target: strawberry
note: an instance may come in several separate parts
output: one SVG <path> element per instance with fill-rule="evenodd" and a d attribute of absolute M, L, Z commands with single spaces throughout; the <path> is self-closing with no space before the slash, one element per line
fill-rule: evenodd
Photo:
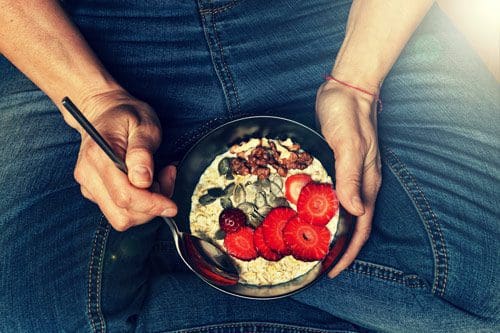
<path fill-rule="evenodd" d="M 275 251 L 282 255 L 288 255 L 289 251 L 283 239 L 283 230 L 288 220 L 292 217 L 296 215 L 296 212 L 292 209 L 288 207 L 277 207 L 272 209 L 264 219 L 262 223 L 263 232 L 264 240 L 271 250 Z"/>
<path fill-rule="evenodd" d="M 298 217 L 294 217 L 287 223 L 284 229 L 283 234 L 284 239 L 290 250 L 294 258 L 303 261 L 314 261 L 323 259 L 328 252 L 331 237 L 331 233 L 326 226 L 319 226 L 304 222 Z"/>
<path fill-rule="evenodd" d="M 227 208 L 220 214 L 219 219 L 219 224 L 222 230 L 227 233 L 237 232 L 241 227 L 245 226 L 246 222 L 246 216 L 244 212 L 237 208 Z"/>
<path fill-rule="evenodd" d="M 260 225 L 255 231 L 254 234 L 254 243 L 259 254 L 261 256 L 265 259 L 271 261 L 276 261 L 280 260 L 283 256 L 277 252 L 271 250 L 264 240 L 263 229 Z"/>
<path fill-rule="evenodd" d="M 337 212 L 338 208 L 338 200 L 331 184 L 319 183 L 309 183 L 302 188 L 297 203 L 297 212 L 301 220 L 317 225 L 323 226 L 327 224 Z"/>
<path fill-rule="evenodd" d="M 227 234 L 224 240 L 224 245 L 228 253 L 232 256 L 239 259 L 247 261 L 254 259 L 258 256 L 257 251 L 254 245 L 253 235 L 254 233 L 253 229 L 249 227 L 241 227 L 238 231 L 231 233 Z"/>
<path fill-rule="evenodd" d="M 301 191 L 304 186 L 312 181 L 311 175 L 305 174 L 296 174 L 290 176 L 286 179 L 285 186 L 285 195 L 288 201 L 294 204 L 298 204 L 297 203 L 298 198 Z"/>

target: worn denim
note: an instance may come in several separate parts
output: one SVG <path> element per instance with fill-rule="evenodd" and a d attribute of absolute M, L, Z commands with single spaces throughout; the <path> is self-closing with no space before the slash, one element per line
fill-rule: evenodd
<path fill-rule="evenodd" d="M 167 332 L 355 332 L 365 330 L 403 332 L 500 332 L 500 202 L 500 138 L 499 85 L 439 9 L 434 7 L 416 32 L 385 81 L 381 95 L 385 107 L 379 117 L 379 133 L 382 161 L 383 183 L 377 202 L 372 235 L 354 264 L 333 281 L 326 277 L 310 288 L 285 300 L 251 301 L 226 295 L 209 287 L 185 269 L 175 253 L 169 233 L 158 220 L 120 234 L 110 227 L 96 206 L 83 198 L 72 175 L 79 147 L 79 135 L 66 125 L 50 100 L 4 58 L 0 58 L 0 332 L 110 331 Z M 163 143 L 156 157 L 157 167 L 179 159 L 196 139 L 220 123 L 246 115 L 271 114 L 291 118 L 315 127 L 314 106 L 316 90 L 330 69 L 343 38 L 350 2 L 327 0 L 296 1 L 228 0 L 108 0 L 65 0 L 68 13 L 113 76 L 134 95 L 153 105 L 164 127 Z"/>

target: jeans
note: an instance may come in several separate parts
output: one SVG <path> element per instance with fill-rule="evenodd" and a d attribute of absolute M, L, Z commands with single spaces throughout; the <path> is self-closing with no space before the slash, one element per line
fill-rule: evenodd
<path fill-rule="evenodd" d="M 304 291 L 282 300 L 252 301 L 229 296 L 208 287 L 185 268 L 177 256 L 168 229 L 157 220 L 121 233 L 114 231 L 94 204 L 83 198 L 72 176 L 81 138 L 66 124 L 51 101 L 13 66 L 0 56 L 0 298 L 0 332 L 110 331 L 167 332 L 352 332 L 375 331 L 400 332 L 492 332 L 500 330 L 500 193 L 499 85 L 437 6 L 432 8 L 384 82 L 381 93 L 384 106 L 378 121 L 383 181 L 377 202 L 371 237 L 354 263 L 333 281 L 326 277 Z M 130 93 L 154 106 L 164 129 L 163 143 L 155 159 L 158 167 L 179 159 L 198 138 L 217 125 L 245 115 L 279 115 L 315 127 L 314 107 L 316 90 L 329 71 L 343 39 L 350 2 L 327 0 L 296 1 L 284 0 L 178 0 L 174 1 L 66 0 L 63 5 L 108 70 Z"/>

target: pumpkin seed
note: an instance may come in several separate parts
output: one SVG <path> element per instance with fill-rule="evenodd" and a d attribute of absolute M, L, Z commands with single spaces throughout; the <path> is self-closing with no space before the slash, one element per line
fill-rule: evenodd
<path fill-rule="evenodd" d="M 214 202 L 217 198 L 214 197 L 208 194 L 204 194 L 206 195 L 202 195 L 199 199 L 199 203 L 203 205 L 207 205 Z"/>
<path fill-rule="evenodd" d="M 268 205 L 264 205 L 266 206 L 259 207 L 257 211 L 259 215 L 261 215 L 263 217 L 267 216 L 270 211 L 274 208 Z"/>
<path fill-rule="evenodd" d="M 226 195 L 232 196 L 234 194 L 235 184 L 234 182 L 229 184 L 224 188 L 224 192 L 226 193 Z"/>
<path fill-rule="evenodd" d="M 222 240 L 224 239 L 226 234 L 225 233 L 223 230 L 218 230 L 215 234 L 215 239 L 218 240 Z"/>
<path fill-rule="evenodd" d="M 273 173 L 269 176 L 269 180 L 279 186 L 279 188 L 283 188 L 283 181 L 281 175 L 280 177 L 277 173 Z"/>
<path fill-rule="evenodd" d="M 270 182 L 270 192 L 276 196 L 278 196 L 282 194 L 282 190 L 280 186 L 274 182 Z"/>
<path fill-rule="evenodd" d="M 233 197 L 233 200 L 235 204 L 239 204 L 243 202 L 245 202 L 246 197 L 246 193 L 244 187 L 240 184 L 239 184 L 235 186 Z"/>
<path fill-rule="evenodd" d="M 211 188 L 207 190 L 207 194 L 211 196 L 216 198 L 221 197 L 226 195 L 226 191 L 225 193 L 224 189 L 217 187 L 213 188 Z"/>
<path fill-rule="evenodd" d="M 289 207 L 289 204 L 285 197 L 277 197 L 273 200 L 272 205 L 274 207 Z"/>
<path fill-rule="evenodd" d="M 248 216 L 248 223 L 255 228 L 257 228 L 261 223 L 263 219 L 263 217 L 255 211 L 253 213 Z"/>
<path fill-rule="evenodd" d="M 222 175 L 227 175 L 231 168 L 230 169 L 231 162 L 231 158 L 226 157 L 221 160 L 218 165 L 218 169 L 219 175 L 224 176 Z"/>
<path fill-rule="evenodd" d="M 250 215 L 257 209 L 254 204 L 247 202 L 245 202 L 240 204 L 236 207 L 241 210 L 245 213 L 245 214 L 249 216 Z"/>
<path fill-rule="evenodd" d="M 226 197 L 224 197 L 220 199 L 220 203 L 222 208 L 225 209 L 231 208 L 233 207 L 232 203 L 230 199 Z"/>
<path fill-rule="evenodd" d="M 255 198 L 254 202 L 257 207 L 258 208 L 262 207 L 266 205 L 267 205 L 266 196 L 264 192 L 262 191 L 258 193 L 257 194 Z"/>

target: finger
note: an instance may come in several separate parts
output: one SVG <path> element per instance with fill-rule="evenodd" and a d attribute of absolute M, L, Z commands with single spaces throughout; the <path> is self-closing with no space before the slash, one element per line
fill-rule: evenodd
<path fill-rule="evenodd" d="M 156 193 L 147 189 L 138 188 L 131 184 L 125 174 L 120 171 L 111 163 L 107 165 L 98 174 L 107 175 L 101 179 L 112 200 L 118 207 L 139 213 L 157 216 L 166 216 L 170 217 L 175 216 L 177 212 L 177 208 L 174 202 L 162 194 Z"/>
<path fill-rule="evenodd" d="M 170 197 L 173 195 L 174 189 L 177 170 L 175 166 L 171 165 L 168 165 L 168 166 L 162 169 L 159 174 L 160 190 L 165 196 Z"/>
<path fill-rule="evenodd" d="M 81 194 L 82 192 L 83 197 L 95 203 L 95 200 L 92 194 L 82 185 L 81 187 L 80 185 Z"/>
<path fill-rule="evenodd" d="M 148 188 L 151 186 L 153 179 L 153 171 L 154 169 L 153 154 L 159 144 L 160 138 L 157 127 L 153 126 L 141 126 L 138 128 L 133 128 L 129 136 L 125 161 L 128 169 L 130 182 L 135 186 L 141 188 Z"/>
<path fill-rule="evenodd" d="M 381 181 L 379 163 L 372 163 L 370 167 L 364 171 L 363 194 L 364 200 L 366 204 L 365 209 L 365 213 L 357 219 L 352 239 L 346 251 L 340 260 L 328 274 L 329 278 L 333 278 L 349 266 L 357 256 L 369 237 L 371 230 L 377 194 L 380 187 Z"/>
<path fill-rule="evenodd" d="M 363 246 L 366 242 L 369 236 L 371 229 L 371 220 L 373 216 L 371 209 L 366 209 L 365 214 L 357 218 L 357 219 L 353 236 L 346 251 L 342 257 L 332 270 L 328 273 L 328 277 L 333 278 L 335 277 L 352 263 L 357 256 Z"/>
<path fill-rule="evenodd" d="M 151 220 L 155 215 L 131 212 L 126 209 L 117 206 L 113 201 L 100 178 L 98 173 L 94 170 L 90 169 L 85 173 L 89 176 L 87 178 L 92 180 L 86 183 L 85 190 L 95 200 L 93 200 L 99 207 L 101 211 L 113 228 L 118 231 L 124 231 L 133 226 L 143 224 Z"/>
<path fill-rule="evenodd" d="M 362 216 L 365 212 L 365 208 L 361 196 L 361 188 L 363 172 L 363 165 L 364 157 L 362 154 L 362 150 L 359 145 L 354 144 L 355 140 L 354 140 L 341 144 L 337 144 L 338 148 L 334 147 L 335 157 L 335 166 L 336 190 L 339 200 L 344 208 L 350 213 L 356 216 Z"/>

